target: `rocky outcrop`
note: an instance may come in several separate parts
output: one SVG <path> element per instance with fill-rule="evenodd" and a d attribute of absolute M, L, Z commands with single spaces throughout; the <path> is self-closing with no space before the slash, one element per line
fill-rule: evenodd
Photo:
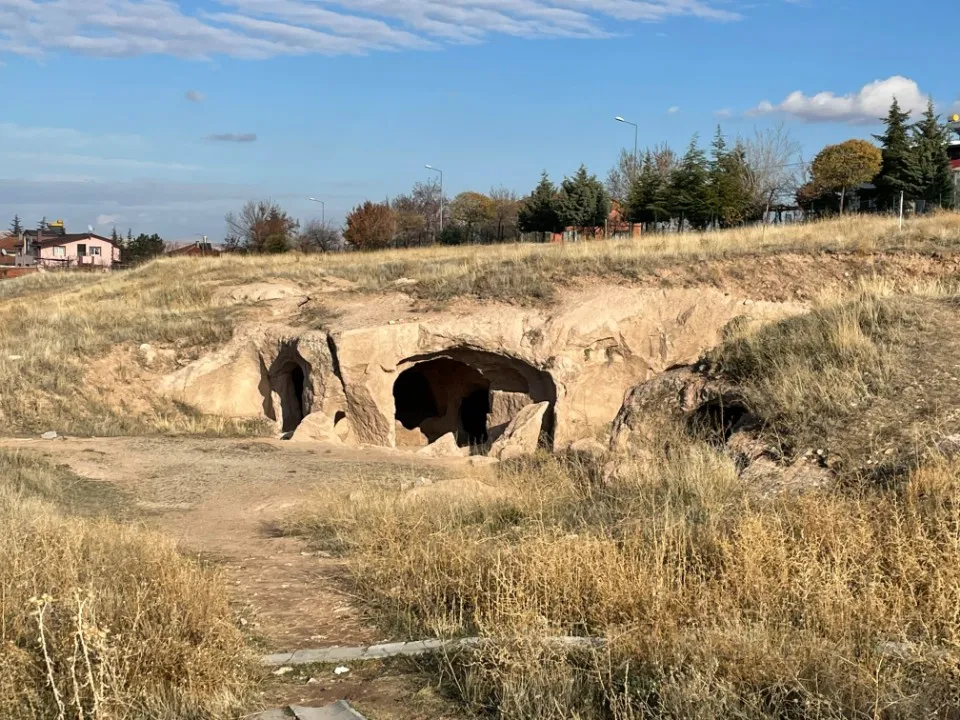
<path fill-rule="evenodd" d="M 545 404 L 539 436 L 548 448 L 561 449 L 582 438 L 593 437 L 616 418 L 620 428 L 630 421 L 617 417 L 628 391 L 648 379 L 693 361 L 718 342 L 725 326 L 735 318 L 772 319 L 791 312 L 794 308 L 768 303 L 756 303 L 709 288 L 660 290 L 620 287 L 604 287 L 569 295 L 554 309 L 520 308 L 489 304 L 458 312 L 430 313 L 400 321 L 381 319 L 367 306 L 358 318 L 331 318 L 329 331 L 263 324 L 245 326 L 226 346 L 165 378 L 161 391 L 206 413 L 273 420 L 283 432 L 295 430 L 301 419 L 319 411 L 334 419 L 336 437 L 358 443 L 389 447 L 423 442 L 402 429 L 403 440 L 398 444 L 398 428 L 416 428 L 430 440 L 452 432 L 460 445 L 496 444 L 520 415 Z M 400 393 L 400 376 L 410 381 Z M 264 295 L 258 291 L 247 295 L 252 300 Z"/>
<path fill-rule="evenodd" d="M 491 447 L 490 456 L 502 460 L 509 460 L 531 455 L 535 453 L 540 445 L 544 430 L 544 420 L 549 408 L 549 403 L 543 402 L 535 405 L 529 405 L 522 408 L 516 417 L 509 425 L 504 433 Z"/>

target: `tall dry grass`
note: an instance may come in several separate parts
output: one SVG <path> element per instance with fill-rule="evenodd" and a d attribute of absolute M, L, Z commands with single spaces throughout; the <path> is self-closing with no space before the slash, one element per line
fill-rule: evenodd
<path fill-rule="evenodd" d="M 168 538 L 103 519 L 88 519 L 62 514 L 54 504 L 71 503 L 62 493 L 69 478 L 48 465 L 6 453 L 0 455 L 0 632 L 0 717 L 11 720 L 175 720 L 235 717 L 251 685 L 250 661 L 241 635 L 233 623 L 223 588 L 213 573 L 182 557 Z"/>
<path fill-rule="evenodd" d="M 596 467 L 554 459 L 503 467 L 492 488 L 430 496 L 380 490 L 366 496 L 328 500 L 297 527 L 325 547 L 342 551 L 349 560 L 358 591 L 397 635 L 483 635 L 497 640 L 478 652 L 448 659 L 440 669 L 451 690 L 474 709 L 507 718 L 954 718 L 960 698 L 960 465 L 936 464 L 916 471 L 898 492 L 866 488 L 766 499 L 755 497 L 742 485 L 732 461 L 716 450 L 678 434 L 664 439 L 662 455 L 607 485 Z M 543 640 L 549 636 L 599 636 L 608 642 L 603 649 L 566 650 Z"/>

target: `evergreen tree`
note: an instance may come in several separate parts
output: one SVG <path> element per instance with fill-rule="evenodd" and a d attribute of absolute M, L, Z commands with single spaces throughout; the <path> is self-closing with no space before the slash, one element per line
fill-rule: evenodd
<path fill-rule="evenodd" d="M 609 215 L 610 202 L 602 183 L 593 175 L 589 175 L 585 166 L 581 166 L 572 178 L 564 178 L 558 200 L 558 206 L 560 221 L 566 227 L 591 230 L 598 227 L 604 227 Z"/>
<path fill-rule="evenodd" d="M 948 154 L 948 137 L 946 129 L 941 123 L 931 98 L 922 119 L 914 128 L 915 152 L 917 161 L 919 181 L 919 197 L 927 207 L 933 206 L 948 207 L 952 206 L 954 188 L 952 171 Z"/>
<path fill-rule="evenodd" d="M 114 245 L 118 247 L 122 246 L 121 238 L 117 231 L 116 226 L 114 226 L 111 235 L 111 240 Z"/>
<path fill-rule="evenodd" d="M 14 236 L 18 236 L 23 230 L 21 219 L 20 220 L 19 215 L 15 215 L 11 225 L 11 232 Z"/>
<path fill-rule="evenodd" d="M 689 223 L 694 229 L 703 230 L 711 220 L 708 182 L 709 176 L 705 154 L 698 146 L 698 136 L 694 135 L 678 167 L 673 173 L 666 196 L 667 206 L 672 216 L 678 218 L 678 233 L 683 231 L 685 223 Z"/>
<path fill-rule="evenodd" d="M 541 175 L 541 180 L 530 196 L 523 201 L 518 212 L 518 227 L 521 232 L 534 232 L 542 234 L 561 232 L 564 227 L 560 219 L 558 208 L 557 190 L 545 170 Z"/>
<path fill-rule="evenodd" d="M 141 233 L 134 239 L 131 232 L 127 235 L 130 237 L 123 250 L 122 260 L 125 265 L 136 265 L 163 254 L 165 248 L 165 244 L 162 238 L 158 234 L 146 235 Z"/>
<path fill-rule="evenodd" d="M 901 110 L 898 101 L 894 99 L 887 117 L 884 121 L 886 132 L 875 136 L 882 146 L 882 162 L 881 169 L 875 180 L 879 202 L 883 207 L 893 208 L 898 207 L 902 191 L 907 201 L 918 198 L 920 180 L 917 158 L 911 143 L 907 122 L 911 114 Z"/>
<path fill-rule="evenodd" d="M 626 211 L 626 217 L 631 222 L 641 223 L 646 227 L 665 219 L 667 214 L 661 203 L 662 189 L 665 185 L 663 178 L 658 170 L 651 152 L 647 151 L 644 157 L 639 176 L 633 184 L 627 200 Z"/>
<path fill-rule="evenodd" d="M 725 167 L 727 156 L 727 144 L 719 124 L 712 144 L 712 154 L 708 163 L 708 207 L 712 223 L 719 225 L 723 213 L 725 174 Z"/>

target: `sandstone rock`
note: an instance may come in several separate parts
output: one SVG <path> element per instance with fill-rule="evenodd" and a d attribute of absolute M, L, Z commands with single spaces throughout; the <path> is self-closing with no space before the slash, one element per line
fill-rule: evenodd
<path fill-rule="evenodd" d="M 344 445 L 355 446 L 359 445 L 351 420 L 346 417 L 344 417 L 335 423 L 335 433 Z"/>
<path fill-rule="evenodd" d="M 317 442 L 341 444 L 341 439 L 336 433 L 333 420 L 323 413 L 314 413 L 307 416 L 296 429 L 291 439 L 292 442 Z"/>
<path fill-rule="evenodd" d="M 500 462 L 497 458 L 480 455 L 469 456 L 467 460 L 467 464 L 473 467 L 488 467 L 496 465 Z"/>
<path fill-rule="evenodd" d="M 47 431 L 41 435 L 41 439 L 46 440 L 56 440 L 59 436 L 56 431 Z"/>
<path fill-rule="evenodd" d="M 524 407 L 510 424 L 501 438 L 494 443 L 490 451 L 490 456 L 503 460 L 513 459 L 534 454 L 538 449 L 543 429 L 543 422 L 549 407 L 549 403 L 543 402 L 537 404 Z"/>
<path fill-rule="evenodd" d="M 467 457 L 469 454 L 469 449 L 459 447 L 453 433 L 448 433 L 437 440 L 433 443 L 417 451 L 418 455 L 425 457 L 441 458 L 442 457 Z"/>
<path fill-rule="evenodd" d="M 397 420 L 395 429 L 396 435 L 396 446 L 402 448 L 421 448 L 429 445 L 429 440 L 425 434 L 418 428 L 409 430 L 401 423 Z"/>
<path fill-rule="evenodd" d="M 145 365 L 149 366 L 154 364 L 157 359 L 157 352 L 150 344 L 144 343 L 139 346 L 138 351 L 141 359 Z"/>
<path fill-rule="evenodd" d="M 532 399 L 527 393 L 492 390 L 490 394 L 490 411 L 487 417 L 487 425 L 490 442 L 495 442 L 506 430 L 509 425 L 523 408 L 533 403 Z"/>
<path fill-rule="evenodd" d="M 604 444 L 593 438 L 585 438 L 575 442 L 570 445 L 570 451 L 590 457 L 597 460 L 603 459 L 608 453 L 608 449 Z"/>

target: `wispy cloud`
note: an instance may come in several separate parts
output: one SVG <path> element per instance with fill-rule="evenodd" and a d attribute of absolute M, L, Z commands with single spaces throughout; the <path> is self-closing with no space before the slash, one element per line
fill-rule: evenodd
<path fill-rule="evenodd" d="M 865 85 L 857 91 L 841 95 L 828 91 L 807 95 L 799 90 L 789 94 L 782 102 L 775 104 L 765 100 L 747 113 L 756 116 L 774 114 L 786 115 L 808 122 L 839 122 L 855 124 L 874 123 L 886 115 L 895 96 L 903 109 L 913 112 L 920 112 L 926 107 L 927 97 L 914 80 L 898 75 L 883 79 L 879 79 Z"/>
<path fill-rule="evenodd" d="M 720 22 L 740 20 L 742 0 L 453 0 L 326 0 L 323 4 L 309 0 L 214 0 L 205 10 L 183 0 L 0 0 L 0 52 L 36 57 L 65 52 L 104 57 L 125 57 L 139 55 L 169 55 L 193 59 L 223 56 L 250 58 L 313 54 L 338 55 L 390 50 L 438 48 L 450 43 L 475 43 L 496 35 L 532 38 L 606 38 L 623 32 L 625 22 L 659 22 L 681 17 Z"/>
<path fill-rule="evenodd" d="M 668 108 L 667 113 L 669 115 L 674 115 L 679 113 L 680 111 L 680 107 L 678 106 L 672 106 Z"/>
<path fill-rule="evenodd" d="M 207 141 L 222 142 L 249 143 L 257 142 L 257 135 L 254 133 L 223 133 L 221 134 L 213 134 L 206 137 Z"/>
<path fill-rule="evenodd" d="M 191 89 L 185 93 L 185 97 L 189 102 L 199 103 L 204 102 L 206 98 L 205 94 L 199 91 Z"/>
<path fill-rule="evenodd" d="M 733 117 L 734 113 L 733 109 L 727 108 L 720 108 L 722 109 L 715 110 L 713 114 L 716 118 L 720 119 L 724 119 L 728 118 Z"/>

